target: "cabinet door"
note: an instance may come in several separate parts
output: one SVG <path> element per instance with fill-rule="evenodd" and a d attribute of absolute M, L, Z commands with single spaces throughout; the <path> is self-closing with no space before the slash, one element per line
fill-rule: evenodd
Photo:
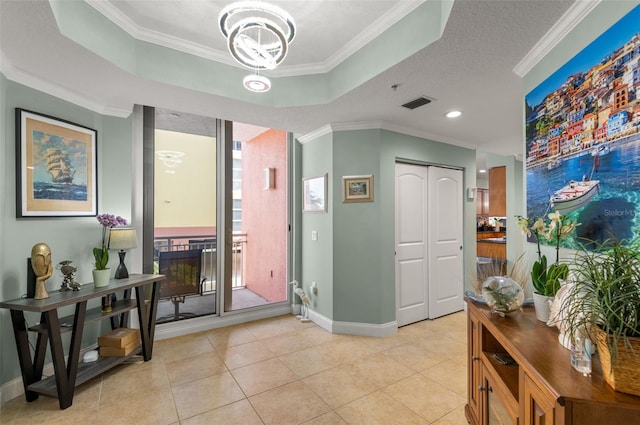
<path fill-rule="evenodd" d="M 525 411 L 520 414 L 523 418 L 523 425 L 555 425 L 555 404 L 535 382 L 525 373 L 524 376 L 524 400 L 522 407 Z"/>
<path fill-rule="evenodd" d="M 504 385 L 500 385 L 501 382 L 490 373 L 487 367 L 482 367 L 480 393 L 481 391 L 481 409 L 482 425 L 518 425 L 518 408 L 516 400 L 509 402 L 509 398 Z"/>
<path fill-rule="evenodd" d="M 506 216 L 506 167 L 502 166 L 503 167 L 494 167 L 489 170 L 489 211 L 491 216 L 495 216 L 502 217 Z"/>
<path fill-rule="evenodd" d="M 480 414 L 481 396 L 480 388 L 481 386 L 481 364 L 479 356 L 481 331 L 480 330 L 480 323 L 479 319 L 473 311 L 469 311 L 468 318 L 468 404 L 476 423 L 479 423 Z"/>

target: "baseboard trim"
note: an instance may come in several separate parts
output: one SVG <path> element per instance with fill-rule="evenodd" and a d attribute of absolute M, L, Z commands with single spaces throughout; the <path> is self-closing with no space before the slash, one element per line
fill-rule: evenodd
<path fill-rule="evenodd" d="M 334 321 L 310 309 L 309 317 L 314 323 L 327 331 L 332 333 L 353 335 L 358 336 L 383 337 L 397 334 L 398 326 L 396 321 L 381 324 L 374 324 L 354 322 L 350 322 Z"/>

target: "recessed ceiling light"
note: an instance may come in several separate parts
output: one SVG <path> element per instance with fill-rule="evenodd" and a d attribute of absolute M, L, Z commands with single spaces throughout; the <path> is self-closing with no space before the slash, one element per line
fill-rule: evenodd
<path fill-rule="evenodd" d="M 485 169 L 481 169 L 477 171 L 480 173 L 486 173 L 486 170 Z"/>
<path fill-rule="evenodd" d="M 448 118 L 455 118 L 461 116 L 461 111 L 454 110 L 447 113 L 446 116 Z"/>

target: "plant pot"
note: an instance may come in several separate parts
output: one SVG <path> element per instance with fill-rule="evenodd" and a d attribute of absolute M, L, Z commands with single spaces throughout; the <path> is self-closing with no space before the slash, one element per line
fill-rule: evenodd
<path fill-rule="evenodd" d="M 110 269 L 108 268 L 103 270 L 92 269 L 94 286 L 97 287 L 104 287 L 109 285 L 110 277 Z"/>
<path fill-rule="evenodd" d="M 598 327 L 595 328 L 596 340 L 605 381 L 616 391 L 640 396 L 640 337 L 627 337 L 627 341 L 630 346 L 625 346 L 625 342 L 621 336 L 618 341 L 617 345 L 618 355 L 618 362 L 612 365 L 611 355 L 609 347 L 612 337 L 608 335 Z"/>
<path fill-rule="evenodd" d="M 538 320 L 547 323 L 549 319 L 550 315 L 550 307 L 552 300 L 553 302 L 554 297 L 545 296 L 533 291 L 533 299 L 536 316 Z"/>

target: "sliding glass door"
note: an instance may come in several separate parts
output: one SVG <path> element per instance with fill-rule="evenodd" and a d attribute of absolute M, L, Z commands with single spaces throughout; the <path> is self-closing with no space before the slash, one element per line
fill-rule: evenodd
<path fill-rule="evenodd" d="M 283 131 L 239 123 L 227 123 L 211 118 L 156 108 L 153 114 L 152 136 L 145 137 L 145 162 L 153 162 L 151 183 L 145 182 L 145 221 L 152 220 L 153 244 L 153 271 L 168 276 L 162 287 L 157 320 L 161 323 L 258 307 L 287 300 L 287 134 Z M 152 259 L 145 256 L 145 264 Z"/>

